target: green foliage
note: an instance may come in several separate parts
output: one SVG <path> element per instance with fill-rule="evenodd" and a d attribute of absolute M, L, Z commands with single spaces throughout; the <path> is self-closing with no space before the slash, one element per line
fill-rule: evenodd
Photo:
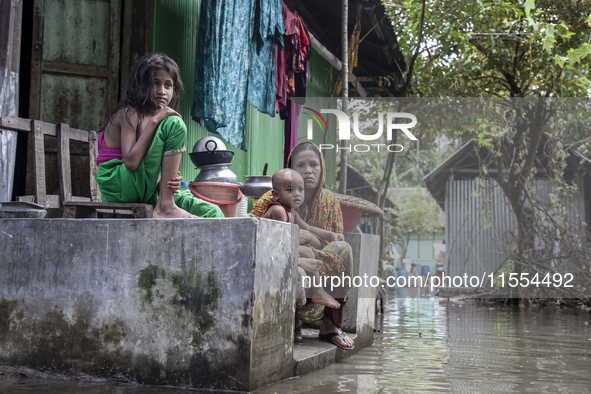
<path fill-rule="evenodd" d="M 397 225 L 406 233 L 414 232 L 419 234 L 424 233 L 432 233 L 442 231 L 439 222 L 439 218 L 441 211 L 439 207 L 427 191 L 417 187 L 416 190 L 405 199 L 397 204 L 397 210 L 398 216 Z"/>
<path fill-rule="evenodd" d="M 590 44 L 591 2 L 585 1 L 525 0 L 449 0 L 445 1 L 425 0 L 426 7 L 423 36 L 416 61 L 409 96 L 435 97 L 443 95 L 468 97 L 483 96 L 517 97 L 534 96 L 538 97 L 555 96 L 587 96 L 591 83 L 588 77 L 591 50 Z M 416 51 L 419 35 L 418 29 L 423 0 L 404 0 L 388 8 L 396 32 L 400 51 L 407 56 L 407 65 Z"/>
<path fill-rule="evenodd" d="M 567 97 L 588 97 L 591 90 L 590 68 L 591 60 L 591 0 L 393 0 L 389 0 L 390 15 L 398 40 L 397 47 L 406 58 L 405 73 L 397 83 L 401 95 L 419 100 L 426 97 L 437 98 L 437 105 L 429 107 L 430 117 L 421 117 L 425 135 L 431 142 L 444 135 L 451 139 L 472 136 L 478 142 L 476 154 L 481 170 L 475 182 L 482 187 L 484 178 L 494 177 L 512 208 L 517 224 L 508 254 L 511 269 L 520 272 L 543 271 L 559 265 L 564 269 L 578 270 L 580 277 L 591 277 L 583 268 L 589 260 L 589 252 L 582 244 L 579 230 L 567 220 L 566 202 L 571 200 L 577 186 L 565 178 L 567 147 L 573 147 L 588 154 L 590 149 L 591 107 L 587 100 L 569 101 Z M 542 177 L 552 182 L 552 192 L 546 201 L 536 195 L 533 179 Z M 485 208 L 480 211 L 483 228 L 492 226 L 491 211 Z M 401 218 L 400 225 L 411 228 L 408 218 Z M 457 97 L 474 99 L 455 102 Z"/>

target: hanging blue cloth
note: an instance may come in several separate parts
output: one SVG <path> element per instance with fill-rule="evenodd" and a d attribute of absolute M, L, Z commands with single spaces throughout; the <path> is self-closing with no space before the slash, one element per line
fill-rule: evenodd
<path fill-rule="evenodd" d="M 230 144 L 246 151 L 244 135 L 248 73 L 250 67 L 251 45 L 253 30 L 253 21 L 255 2 L 247 0 L 202 0 L 197 58 L 195 94 L 191 114 L 194 121 L 202 121 L 208 131 L 218 133 Z"/>
<path fill-rule="evenodd" d="M 196 84 L 191 116 L 196 121 L 202 121 L 204 126 L 208 131 L 218 133 L 231 145 L 246 151 L 247 149 L 244 133 L 247 104 L 247 96 L 255 108 L 270 114 L 268 100 L 274 102 L 275 83 L 274 56 L 269 55 L 270 51 L 268 47 L 274 48 L 274 44 L 267 44 L 284 31 L 282 18 L 278 27 L 276 14 L 281 18 L 281 0 L 202 0 L 196 68 Z M 253 79 L 252 94 L 249 86 L 249 79 Z M 255 21 L 258 22 L 255 35 Z M 272 67 L 273 73 L 267 70 Z M 268 93 L 272 87 L 273 93 Z"/>
<path fill-rule="evenodd" d="M 277 44 L 281 50 L 284 47 L 283 36 L 285 29 L 282 13 L 282 7 L 281 0 L 258 0 L 255 11 L 254 42 L 249 76 L 248 97 L 248 101 L 252 106 L 260 111 L 273 117 L 275 116 L 276 84 L 275 59 L 275 45 Z"/>

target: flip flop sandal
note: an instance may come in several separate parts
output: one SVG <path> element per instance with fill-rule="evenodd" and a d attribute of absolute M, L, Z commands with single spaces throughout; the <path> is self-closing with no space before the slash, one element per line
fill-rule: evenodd
<path fill-rule="evenodd" d="M 334 342 L 334 337 L 338 337 L 342 339 L 343 343 L 347 336 L 344 332 L 340 332 L 340 333 L 333 332 L 325 335 L 321 334 L 319 334 L 319 338 L 328 341 L 332 343 L 338 347 L 344 350 L 348 350 L 349 351 L 354 349 L 354 346 L 345 346 L 342 344 L 335 341 Z"/>
<path fill-rule="evenodd" d="M 302 343 L 303 341 L 302 332 L 301 334 L 301 329 L 298 327 L 296 327 L 294 333 L 294 343 Z"/>

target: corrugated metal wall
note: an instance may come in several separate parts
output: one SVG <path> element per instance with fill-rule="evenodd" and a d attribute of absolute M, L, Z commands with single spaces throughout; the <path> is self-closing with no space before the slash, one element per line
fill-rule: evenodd
<path fill-rule="evenodd" d="M 195 68 L 198 38 L 200 8 L 201 0 L 152 0 L 150 35 L 150 51 L 163 53 L 174 59 L 179 65 L 185 89 L 181 100 L 179 112 L 183 117 L 188 129 L 187 150 L 191 151 L 196 141 L 207 135 L 218 135 L 209 133 L 190 116 L 195 84 Z M 246 136 L 248 147 L 248 153 L 227 144 L 227 148 L 235 152 L 231 168 L 238 176 L 238 182 L 244 181 L 243 175 L 261 175 L 265 164 L 269 164 L 268 175 L 283 167 L 284 123 L 277 115 L 274 119 L 261 113 L 249 106 L 247 113 L 246 128 Z M 180 170 L 185 180 L 192 181 L 198 173 L 188 155 L 183 155 Z"/>
<path fill-rule="evenodd" d="M 195 67 L 197 48 L 201 0 L 152 0 L 150 39 L 151 51 L 164 53 L 174 59 L 179 65 L 185 89 L 181 101 L 179 110 L 188 128 L 188 138 L 187 149 L 190 151 L 197 140 L 207 135 L 218 135 L 209 133 L 200 125 L 191 119 L 190 112 L 194 93 L 195 79 Z M 283 167 L 284 149 L 284 123 L 278 115 L 273 118 L 258 111 L 249 105 L 247 110 L 246 129 L 246 138 L 248 146 L 248 153 L 227 145 L 228 149 L 235 152 L 231 168 L 238 176 L 238 182 L 244 181 L 243 175 L 260 175 L 268 162 L 268 175 Z M 325 97 L 331 93 L 333 83 L 329 70 L 331 65 L 314 51 L 310 61 L 307 97 Z M 185 180 L 192 181 L 198 173 L 187 155 L 183 155 L 180 170 Z M 335 173 L 335 154 L 327 156 L 327 185 L 334 185 Z"/>
<path fill-rule="evenodd" d="M 334 85 L 340 72 L 314 50 L 309 62 L 309 75 L 306 96 L 308 99 L 304 107 L 309 107 L 319 111 L 322 108 L 327 108 L 326 104 L 333 90 Z M 325 183 L 326 187 L 333 190 L 335 189 L 336 170 L 336 150 L 324 150 L 323 153 L 327 168 L 326 182 Z M 336 123 L 336 118 L 333 116 L 325 116 L 327 121 L 329 130 L 326 141 L 324 141 L 324 136 L 319 133 L 314 134 L 313 142 L 317 145 L 325 143 L 335 145 L 337 144 Z M 306 123 L 309 117 L 303 114 L 299 120 L 299 142 L 307 141 L 307 127 Z M 332 101 L 331 108 L 336 108 L 336 96 Z"/>
<path fill-rule="evenodd" d="M 494 272 L 505 262 L 508 250 L 510 246 L 511 234 L 515 231 L 516 221 L 511 206 L 495 180 L 485 180 L 483 189 L 479 187 L 473 180 L 446 181 L 445 213 L 446 217 L 446 273 L 450 275 L 471 275 L 481 276 L 483 272 L 490 273 Z M 585 218 L 584 211 L 584 196 L 582 192 L 577 195 L 572 203 L 564 201 L 567 211 L 567 217 L 573 223 L 580 223 Z M 541 180 L 535 180 L 535 186 L 538 197 L 541 201 L 547 200 L 551 189 L 551 183 Z M 492 225 L 484 230 L 483 226 L 483 211 L 491 211 L 490 221 Z M 482 194 L 472 196 L 477 190 Z M 582 179 L 580 179 L 578 184 L 582 186 Z"/>

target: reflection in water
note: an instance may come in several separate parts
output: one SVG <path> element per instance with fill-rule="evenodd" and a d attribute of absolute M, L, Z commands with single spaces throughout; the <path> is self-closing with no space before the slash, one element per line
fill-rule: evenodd
<path fill-rule="evenodd" d="M 547 309 L 540 310 L 490 305 L 484 306 L 427 298 L 397 298 L 391 293 L 385 316 L 378 316 L 376 339 L 374 345 L 343 361 L 311 374 L 281 382 L 259 390 L 256 394 L 287 393 L 413 393 L 446 392 L 462 393 L 515 392 L 589 393 L 591 385 L 591 326 L 584 324 L 591 319 L 590 314 Z M 0 379 L 0 394 L 26 393 L 109 394 L 147 394 L 180 392 L 173 389 L 147 388 L 28 379 Z"/>

